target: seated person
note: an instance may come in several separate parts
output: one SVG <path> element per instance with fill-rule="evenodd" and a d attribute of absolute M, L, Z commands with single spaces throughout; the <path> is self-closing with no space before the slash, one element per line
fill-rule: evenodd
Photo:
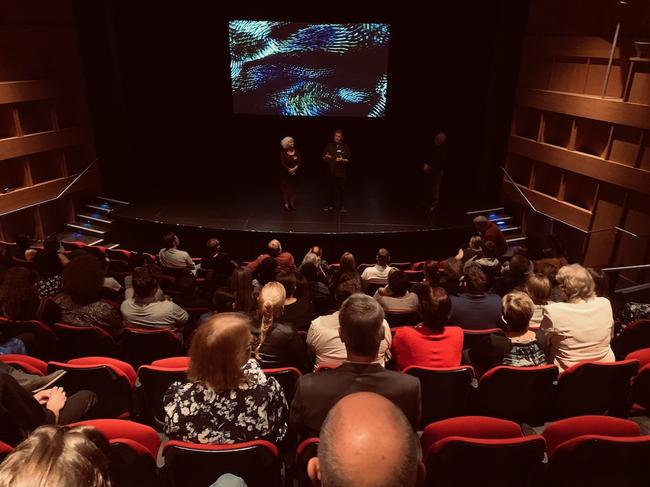
<path fill-rule="evenodd" d="M 317 314 L 324 314 L 331 310 L 330 290 L 327 285 L 322 282 L 319 278 L 317 268 L 314 264 L 307 263 L 301 266 L 300 272 L 306 279 L 308 283 L 309 293 L 312 304 Z"/>
<path fill-rule="evenodd" d="M 433 367 L 452 367 L 460 365 L 464 335 L 462 329 L 457 326 L 447 326 L 451 312 L 451 301 L 445 290 L 440 287 L 429 288 L 429 294 L 421 299 L 419 305 L 419 312 L 422 322 L 417 327 L 400 327 L 396 329 L 391 348 L 398 369 L 402 370 L 410 366 Z"/>
<path fill-rule="evenodd" d="M 296 331 L 304 331 L 308 330 L 310 324 L 315 315 L 312 305 L 308 297 L 295 297 L 297 281 L 295 275 L 295 271 L 282 271 L 277 276 L 277 281 L 285 287 L 286 296 L 283 313 L 281 319 L 286 324 L 291 324 Z"/>
<path fill-rule="evenodd" d="M 459 250 L 455 258 L 461 261 L 463 265 L 468 262 L 482 257 L 482 250 L 483 242 L 482 238 L 478 235 L 474 235 L 469 239 L 468 247 L 463 249 L 459 249 Z"/>
<path fill-rule="evenodd" d="M 179 271 L 188 270 L 192 272 L 196 272 L 196 266 L 189 254 L 185 251 L 179 250 L 180 241 L 174 232 L 170 232 L 164 235 L 163 239 L 165 247 L 160 250 L 158 256 L 159 264 L 164 268 L 174 271 Z"/>
<path fill-rule="evenodd" d="M 389 273 L 396 268 L 388 265 L 390 261 L 390 254 L 388 250 L 384 248 L 378 250 L 376 257 L 376 264 L 363 270 L 361 277 L 364 286 L 364 290 L 368 284 L 379 284 L 383 285 L 387 284 Z"/>
<path fill-rule="evenodd" d="M 321 429 L 317 456 L 310 459 L 307 468 L 308 474 L 314 485 L 331 486 L 387 486 L 416 487 L 423 484 L 425 475 L 420 442 L 403 413 L 395 404 L 381 396 L 370 392 L 359 392 L 344 397 L 331 409 Z"/>
<path fill-rule="evenodd" d="M 91 255 L 83 255 L 71 261 L 65 267 L 63 275 L 63 293 L 56 296 L 54 300 L 60 307 L 62 321 L 67 324 L 78 326 L 99 326 L 115 334 L 119 333 L 122 329 L 122 318 L 117 308 L 111 304 L 101 300 L 104 277 L 104 272 L 97 258 Z"/>
<path fill-rule="evenodd" d="M 263 368 L 286 367 L 295 367 L 304 372 L 311 370 L 311 365 L 304 342 L 291 325 L 279 321 L 282 315 L 286 296 L 284 288 L 279 282 L 269 282 L 261 290 L 258 299 L 258 316 L 251 322 L 251 329 L 254 339 L 253 351 L 255 357 Z"/>
<path fill-rule="evenodd" d="M 458 296 L 451 296 L 452 306 L 451 322 L 465 329 L 488 329 L 498 327 L 501 322 L 501 300 L 499 296 L 488 292 L 489 284 L 488 278 L 482 269 L 477 264 L 471 264 L 465 268 L 464 279 L 464 286 Z"/>
<path fill-rule="evenodd" d="M 548 348 L 549 357 L 562 371 L 580 362 L 591 361 L 614 362 L 615 357 L 610 345 L 613 334 L 614 322 L 612 308 L 608 299 L 596 296 L 594 281 L 587 269 L 577 264 L 561 267 L 557 274 L 557 280 L 568 302 L 552 303 L 545 306 L 541 327 L 549 341 Z"/>
<path fill-rule="evenodd" d="M 293 256 L 291 253 L 283 251 L 281 244 L 277 239 L 272 239 L 267 245 L 266 252 L 261 254 L 253 261 L 248 264 L 247 267 L 253 274 L 256 271 L 258 266 L 266 259 L 270 257 L 276 261 L 278 272 L 284 270 L 291 270 L 295 269 L 295 261 Z"/>
<path fill-rule="evenodd" d="M 22 440 L 33 430 L 39 426 L 46 424 L 59 424 L 63 425 L 79 421 L 84 418 L 97 401 L 96 395 L 92 391 L 82 390 L 68 397 L 61 387 L 52 387 L 32 394 L 31 390 L 38 384 L 48 384 L 42 379 L 24 383 L 29 386 L 30 391 L 21 385 L 12 374 L 3 371 L 0 375 L 0 440 L 12 444 Z M 52 384 L 61 374 L 54 376 L 49 376 L 47 380 Z"/>
<path fill-rule="evenodd" d="M 420 383 L 418 379 L 409 375 L 384 369 L 377 361 L 379 348 L 385 336 L 383 310 L 375 300 L 366 295 L 358 293 L 351 296 L 342 304 L 340 312 L 340 335 L 347 352 L 347 360 L 336 369 L 303 375 L 297 382 L 294 398 L 291 405 L 290 419 L 292 428 L 303 436 L 318 434 L 322 424 L 331 408 L 344 396 L 357 392 L 374 392 L 390 400 L 402 410 L 413 427 L 417 427 L 420 417 Z"/>
<path fill-rule="evenodd" d="M 502 271 L 502 266 L 499 258 L 500 256 L 494 243 L 495 242 L 487 241 L 482 243 L 482 249 L 481 256 L 471 261 L 464 264 L 463 269 L 467 269 L 470 265 L 478 265 L 488 277 L 491 280 L 501 275 Z"/>
<path fill-rule="evenodd" d="M 43 244 L 43 250 L 38 252 L 34 257 L 35 268 L 39 275 L 38 291 L 41 298 L 51 297 L 55 296 L 61 292 L 62 282 L 62 277 L 64 266 L 68 264 L 69 260 L 64 254 L 60 252 L 60 241 L 54 236 L 48 236 Z"/>
<path fill-rule="evenodd" d="M 312 322 L 307 335 L 307 344 L 315 354 L 316 358 L 315 367 L 325 366 L 337 366 L 343 362 L 347 356 L 346 348 L 340 336 L 339 310 L 331 314 L 318 317 Z M 339 306 L 349 297 L 353 294 L 362 292 L 361 285 L 358 274 L 355 272 L 343 274 L 339 279 L 335 297 Z M 388 324 L 385 319 L 382 324 L 384 332 L 384 337 L 380 343 L 376 362 L 383 366 L 390 357 L 390 346 L 393 338 Z"/>
<path fill-rule="evenodd" d="M 373 296 L 383 308 L 385 312 L 398 313 L 416 313 L 419 301 L 417 294 L 409 291 L 411 285 L 406 274 L 400 270 L 395 270 L 388 275 L 388 285 L 377 290 Z"/>
<path fill-rule="evenodd" d="M 2 308 L 2 315 L 11 320 L 24 321 L 35 320 L 50 324 L 60 321 L 61 313 L 59 306 L 48 298 L 41 298 L 38 293 L 38 275 L 34 270 L 23 267 L 15 267 L 8 270 L 0 287 L 0 304 Z"/>
<path fill-rule="evenodd" d="M 339 268 L 333 273 L 330 284 L 331 295 L 334 295 L 336 289 L 340 278 L 343 274 L 352 273 L 357 275 L 361 285 L 361 280 L 360 276 L 357 271 L 357 267 L 355 258 L 353 254 L 349 252 L 344 252 L 341 256 L 339 260 Z"/>
<path fill-rule="evenodd" d="M 148 264 L 134 269 L 132 279 L 134 297 L 123 301 L 120 308 L 124 321 L 130 325 L 145 328 L 171 329 L 180 328 L 187 323 L 189 316 L 185 310 L 167 298 L 161 301 L 156 300 L 156 294 L 162 274 L 159 266 Z"/>
<path fill-rule="evenodd" d="M 231 260 L 230 256 L 226 253 L 222 252 L 219 240 L 215 238 L 212 238 L 207 241 L 206 245 L 208 252 L 208 256 L 201 261 L 200 269 L 211 272 L 210 280 L 212 282 L 211 289 L 227 285 L 232 272 L 237 268 L 237 264 Z"/>
<path fill-rule="evenodd" d="M 534 304 L 534 311 L 529 326 L 533 329 L 537 329 L 540 327 L 543 317 L 543 307 L 550 303 L 549 299 L 551 294 L 551 284 L 549 279 L 543 274 L 537 273 L 535 274 L 531 274 L 526 281 L 524 290 L 531 298 Z"/>
<path fill-rule="evenodd" d="M 103 435 L 93 428 L 86 426 L 80 426 L 68 429 L 51 426 L 42 426 L 37 429 L 11 453 L 0 466 L 0 487 L 21 486 L 34 486 L 63 487 L 76 486 L 99 487 L 112 487 L 109 469 L 109 443 Z"/>
<path fill-rule="evenodd" d="M 449 296 L 455 296 L 459 294 L 460 290 L 460 283 L 463 276 L 463 266 L 461 261 L 453 257 L 445 260 L 442 272 L 440 276 L 439 285 L 445 289 Z"/>
<path fill-rule="evenodd" d="M 241 313 L 220 313 L 199 328 L 191 341 L 190 356 L 189 381 L 173 382 L 164 397 L 165 422 L 164 431 L 170 438 L 193 443 L 216 444 L 237 443 L 260 439 L 276 442 L 283 440 L 287 431 L 287 405 L 281 386 L 273 377 L 267 378 L 255 360 L 250 358 L 252 338 L 249 329 L 249 318 Z"/>
<path fill-rule="evenodd" d="M 529 330 L 529 322 L 533 315 L 534 305 L 530 297 L 522 292 L 516 291 L 508 294 L 502 298 L 503 328 L 504 336 L 494 334 L 484 337 L 484 340 L 469 351 L 469 361 L 479 369 L 484 371 L 494 366 L 501 365 L 516 367 L 527 367 L 543 365 L 547 363 L 546 357 L 540 346 L 536 332 Z"/>
<path fill-rule="evenodd" d="M 526 256 L 519 254 L 514 254 L 509 261 L 508 267 L 503 273 L 502 277 L 495 282 L 494 290 L 498 294 L 502 296 L 512 291 L 524 291 L 525 285 L 531 269 L 531 263 Z"/>

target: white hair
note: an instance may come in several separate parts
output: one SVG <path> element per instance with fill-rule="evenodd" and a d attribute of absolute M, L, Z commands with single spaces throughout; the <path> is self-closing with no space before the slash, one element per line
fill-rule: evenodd
<path fill-rule="evenodd" d="M 285 150 L 294 145 L 294 140 L 292 137 L 288 136 L 282 139 L 280 143 L 282 148 L 285 149 Z"/>

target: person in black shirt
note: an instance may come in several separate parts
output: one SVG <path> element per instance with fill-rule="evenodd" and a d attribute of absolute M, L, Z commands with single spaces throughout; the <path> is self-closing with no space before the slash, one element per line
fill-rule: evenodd
<path fill-rule="evenodd" d="M 206 245 L 208 252 L 207 257 L 202 260 L 200 268 L 208 273 L 214 289 L 221 286 L 226 286 L 233 271 L 237 267 L 236 263 L 231 260 L 229 254 L 221 251 L 219 239 L 212 238 L 207 241 Z"/>
<path fill-rule="evenodd" d="M 328 163 L 328 185 L 329 189 L 328 204 L 322 211 L 329 212 L 333 210 L 337 199 L 341 213 L 346 213 L 345 202 L 345 190 L 347 175 L 347 171 L 350 160 L 350 150 L 347 144 L 343 143 L 343 130 L 337 129 L 334 133 L 334 141 L 328 144 L 323 151 L 323 160 Z"/>
<path fill-rule="evenodd" d="M 430 161 L 423 164 L 423 171 L 425 175 L 425 182 L 427 191 L 430 191 L 429 212 L 436 212 L 439 202 L 439 196 L 441 183 L 447 161 L 446 134 L 442 132 L 438 132 L 434 139 L 434 144 Z"/>

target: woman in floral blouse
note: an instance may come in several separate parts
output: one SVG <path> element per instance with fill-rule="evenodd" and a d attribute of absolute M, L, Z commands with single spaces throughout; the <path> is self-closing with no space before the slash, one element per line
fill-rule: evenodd
<path fill-rule="evenodd" d="M 282 389 L 274 377 L 267 378 L 255 360 L 250 358 L 252 337 L 249 328 L 249 318 L 239 313 L 219 313 L 198 328 L 190 349 L 190 368 L 188 374 L 189 382 L 176 382 L 171 385 L 164 398 L 165 420 L 164 432 L 171 438 L 189 442 L 207 444 L 229 444 L 261 439 L 279 443 L 286 435 L 288 408 Z"/>

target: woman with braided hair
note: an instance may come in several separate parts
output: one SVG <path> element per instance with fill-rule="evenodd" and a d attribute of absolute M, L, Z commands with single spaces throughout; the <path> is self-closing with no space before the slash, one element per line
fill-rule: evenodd
<path fill-rule="evenodd" d="M 263 368 L 286 367 L 295 367 L 306 373 L 313 368 L 308 357 L 305 344 L 292 326 L 282 323 L 282 316 L 286 294 L 284 286 L 278 282 L 273 281 L 266 284 L 259 293 L 258 302 L 258 317 L 253 322 L 251 331 L 254 337 L 253 352 L 255 357 Z"/>

